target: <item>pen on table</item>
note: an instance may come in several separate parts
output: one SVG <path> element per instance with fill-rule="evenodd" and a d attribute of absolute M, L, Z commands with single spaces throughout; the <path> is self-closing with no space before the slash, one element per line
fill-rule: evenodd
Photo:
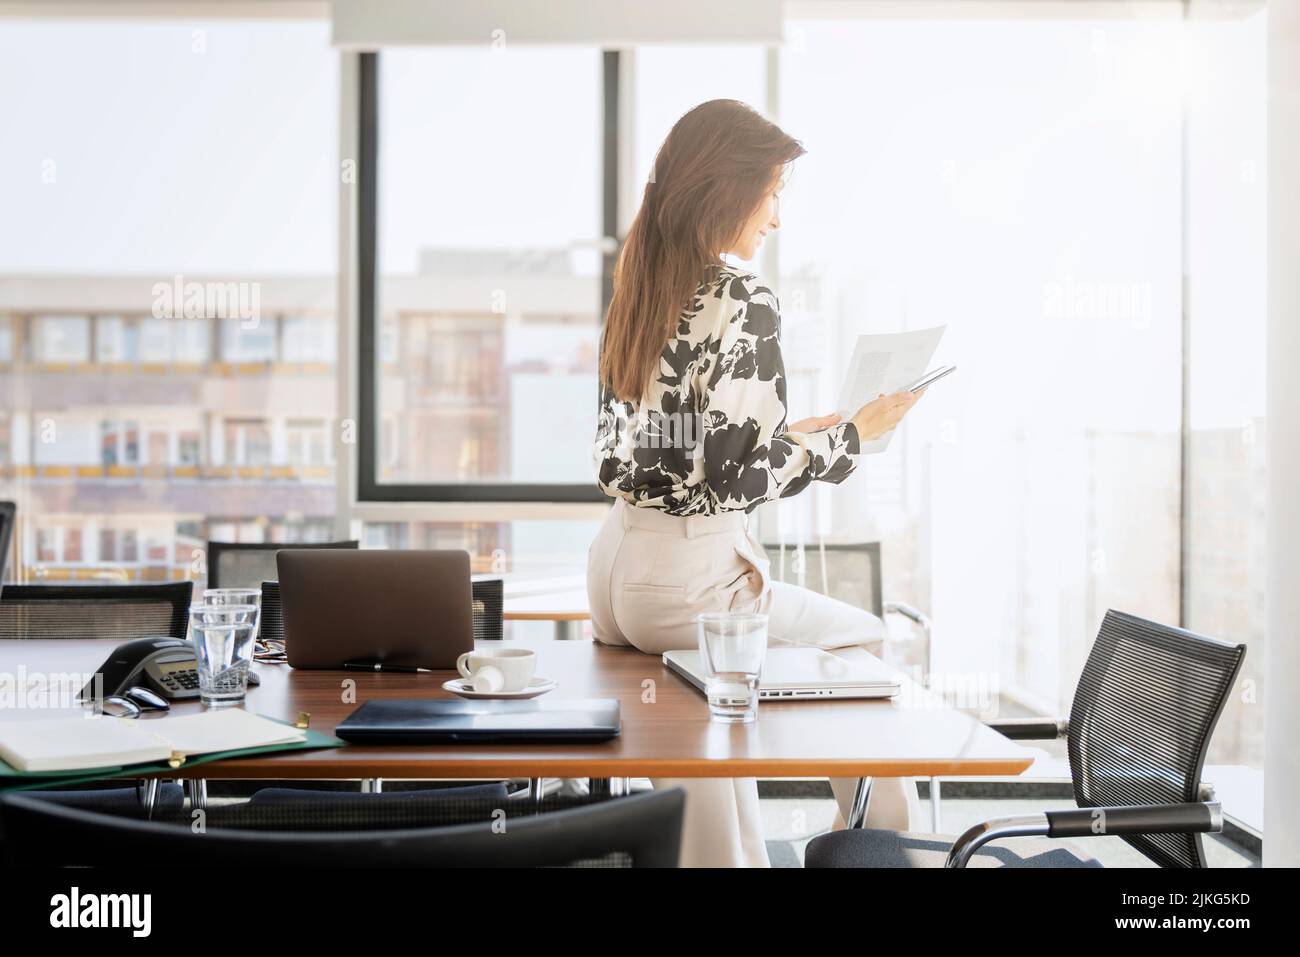
<path fill-rule="evenodd" d="M 373 660 L 345 662 L 342 666 L 344 670 L 374 671 L 379 672 L 408 673 L 416 673 L 426 670 L 418 667 L 390 664 Z"/>

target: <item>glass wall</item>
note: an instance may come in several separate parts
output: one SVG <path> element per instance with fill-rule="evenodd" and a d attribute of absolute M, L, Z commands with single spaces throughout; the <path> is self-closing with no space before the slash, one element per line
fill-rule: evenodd
<path fill-rule="evenodd" d="M 1229 700 L 1211 746 L 1210 761 L 1263 766 L 1262 701 L 1264 674 L 1266 539 L 1265 489 L 1266 235 L 1266 13 L 1245 17 L 1193 20 L 1187 35 L 1189 164 L 1188 251 L 1188 523 L 1183 544 L 1186 560 L 1185 617 L 1187 628 L 1249 644 L 1238 690 Z"/>
<path fill-rule="evenodd" d="M 865 461 L 865 479 L 788 506 L 787 524 L 883 543 L 886 595 L 928 609 L 935 622 L 934 666 L 941 674 L 990 676 L 1004 697 L 1039 711 L 1065 707 L 1103 611 L 1113 606 L 1168 622 L 1178 618 L 1181 241 L 1179 88 L 1164 78 L 1177 72 L 1179 21 L 993 20 L 793 22 L 781 62 L 782 125 L 809 145 L 783 194 L 781 254 L 787 359 L 797 415 L 828 412 L 857 334 L 947 326 L 936 361 L 956 362 L 959 372 L 931 390 L 887 454 Z"/>
<path fill-rule="evenodd" d="M 0 98 L 0 123 L 7 132 L 0 162 L 4 224 L 0 239 L 0 498 L 17 500 L 20 521 L 10 578 L 33 580 L 158 580 L 202 576 L 205 540 L 308 541 L 332 538 L 335 507 L 335 299 L 338 58 L 321 21 L 7 19 L 0 37 L 0 87 L 24 93 Z"/>

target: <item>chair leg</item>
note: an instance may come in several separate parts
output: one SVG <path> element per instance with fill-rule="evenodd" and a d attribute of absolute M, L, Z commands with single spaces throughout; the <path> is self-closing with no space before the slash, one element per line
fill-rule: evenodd
<path fill-rule="evenodd" d="M 534 806 L 538 808 L 542 805 L 544 797 L 544 778 L 530 778 L 530 792 Z"/>
<path fill-rule="evenodd" d="M 589 778 L 589 793 L 593 798 L 600 797 L 612 797 L 613 779 L 607 778 Z"/>
<path fill-rule="evenodd" d="M 931 812 L 931 832 L 935 834 L 942 834 L 940 801 L 941 799 L 939 778 L 932 776 L 929 780 L 930 808 Z"/>
<path fill-rule="evenodd" d="M 156 808 L 160 782 L 156 777 L 137 781 L 137 793 L 144 811 L 146 819 L 152 819 Z"/>
<path fill-rule="evenodd" d="M 376 778 L 361 779 L 360 786 L 361 793 L 382 793 L 382 779 Z"/>
<path fill-rule="evenodd" d="M 206 779 L 186 779 L 183 783 L 184 791 L 191 811 L 196 809 L 207 810 L 207 796 Z"/>

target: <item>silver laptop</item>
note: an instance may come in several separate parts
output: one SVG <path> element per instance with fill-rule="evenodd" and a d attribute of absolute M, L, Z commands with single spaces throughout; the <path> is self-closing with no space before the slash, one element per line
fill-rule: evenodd
<path fill-rule="evenodd" d="M 777 699 L 798 700 L 837 698 L 887 698 L 896 696 L 901 692 L 900 676 L 896 671 L 877 659 L 850 661 L 819 649 L 806 647 L 767 648 L 759 686 L 759 699 Z M 698 649 L 664 652 L 663 663 L 701 691 L 705 690 L 705 673 Z"/>

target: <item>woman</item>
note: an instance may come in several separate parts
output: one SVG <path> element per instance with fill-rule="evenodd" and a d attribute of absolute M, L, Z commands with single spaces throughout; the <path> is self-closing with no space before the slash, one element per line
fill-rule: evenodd
<path fill-rule="evenodd" d="M 788 423 L 777 297 L 753 275 L 724 265 L 723 254 L 752 260 L 766 233 L 779 227 L 778 198 L 787 166 L 805 152 L 801 144 L 739 101 L 714 99 L 691 110 L 675 124 L 662 146 L 619 259 L 600 354 L 601 403 L 596 444 L 600 485 L 617 501 L 589 552 L 588 586 L 596 640 L 652 653 L 697 646 L 695 617 L 704 611 L 763 611 L 769 615 L 770 644 L 809 644 L 852 658 L 879 649 L 884 634 L 879 618 L 811 591 L 771 581 L 762 547 L 748 534 L 745 516 L 763 502 L 796 494 L 814 481 L 841 482 L 857 465 L 860 443 L 892 431 L 917 398 L 909 392 L 880 397 L 843 422 L 837 414 Z M 756 781 L 752 779 L 655 780 L 655 786 L 683 786 L 687 792 L 682 861 L 687 866 L 768 866 L 759 820 Z M 876 782 L 868 821 L 905 830 L 916 791 L 897 781 Z M 842 815 L 847 816 L 856 779 L 832 780 Z"/>

